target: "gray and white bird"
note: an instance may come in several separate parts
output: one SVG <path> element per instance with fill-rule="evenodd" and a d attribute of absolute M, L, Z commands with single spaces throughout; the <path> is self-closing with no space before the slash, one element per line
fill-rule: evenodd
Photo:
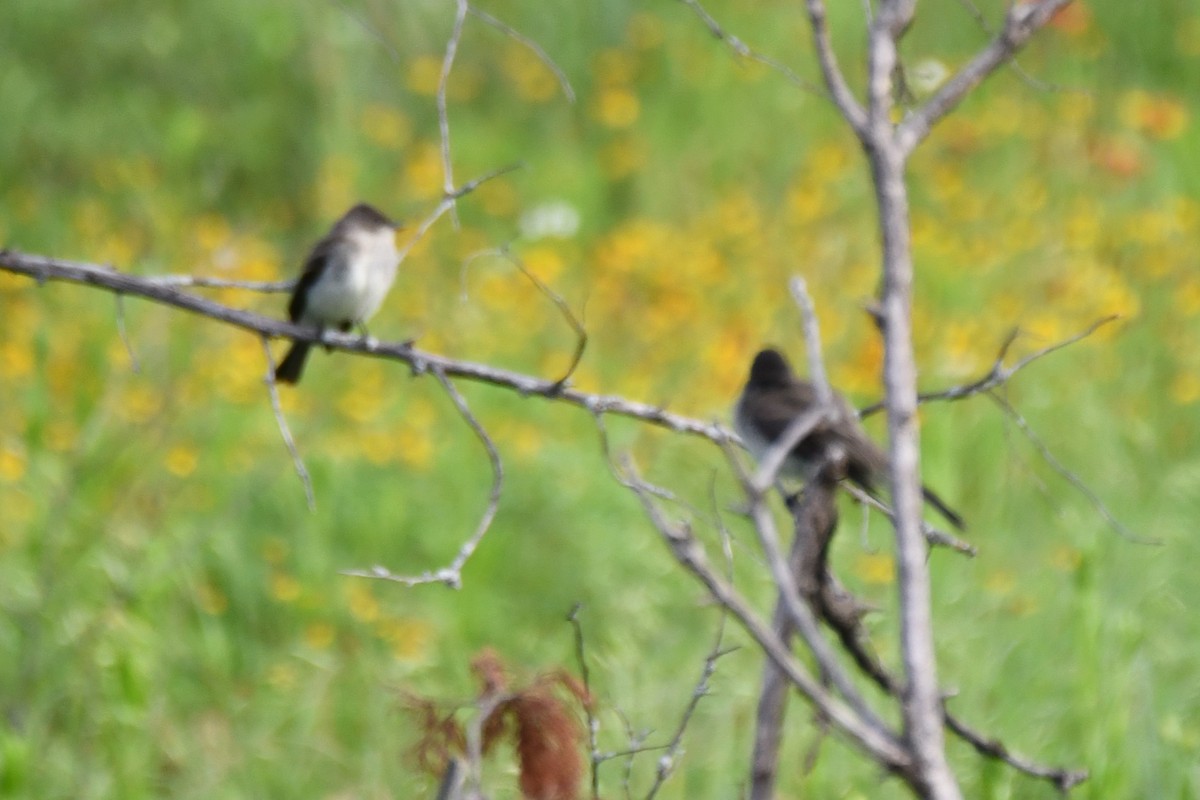
<path fill-rule="evenodd" d="M 757 462 L 761 460 L 794 420 L 814 407 L 819 401 L 815 385 L 796 376 L 780 351 L 768 348 L 759 352 L 753 361 L 747 382 L 735 406 L 733 420 L 735 429 Z M 841 395 L 834 393 L 834 400 L 841 412 L 839 421 L 821 423 L 797 443 L 785 459 L 781 472 L 788 476 L 809 479 L 836 447 L 846 458 L 846 478 L 875 497 L 879 484 L 887 482 L 889 470 L 888 458 L 882 449 L 868 437 L 850 406 Z M 959 530 L 966 528 L 962 517 L 946 505 L 932 490 L 922 486 L 924 499 Z"/>
<path fill-rule="evenodd" d="M 396 231 L 401 227 L 369 204 L 361 203 L 352 208 L 336 222 L 328 234 L 315 245 L 306 260 L 288 307 L 291 322 L 323 330 L 333 328 L 346 333 L 354 326 L 362 326 L 379 308 L 395 279 L 400 259 L 396 243 Z M 275 370 L 275 381 L 294 384 L 300 379 L 312 343 L 296 341 Z"/>

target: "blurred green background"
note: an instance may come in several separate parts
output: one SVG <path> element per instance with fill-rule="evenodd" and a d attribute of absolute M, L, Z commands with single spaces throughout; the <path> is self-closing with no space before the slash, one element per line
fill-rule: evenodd
<path fill-rule="evenodd" d="M 593 421 L 578 410 L 477 385 L 460 387 L 499 445 L 508 473 L 498 520 L 464 573 L 464 589 L 406 588 L 338 575 L 377 563 L 408 574 L 444 565 L 478 521 L 491 477 L 484 451 L 436 384 L 393 364 L 320 354 L 283 405 L 314 481 L 318 510 L 310 513 L 266 400 L 262 346 L 253 336 L 139 301 L 125 302 L 134 371 L 108 294 L 0 275 L 0 796 L 28 798 L 429 797 L 435 784 L 405 755 L 416 734 L 401 691 L 464 702 L 474 690 L 468 659 L 493 644 L 521 676 L 575 663 L 567 610 L 580 602 L 606 750 L 626 747 L 625 723 L 664 742 L 687 701 L 718 621 L 702 590 L 678 569 L 631 497 L 608 474 Z M 1083 798 L 1200 796 L 1200 626 L 1196 596 L 1200 397 L 1200 10 L 1193 1 L 1073 4 L 1019 59 L 1024 74 L 1004 69 L 936 130 L 911 164 L 918 354 L 926 391 L 985 373 L 1010 328 L 1020 327 L 1016 355 L 1050 344 L 1113 312 L 1123 321 L 1023 372 L 1005 392 L 1046 445 L 1153 548 L 1126 542 L 985 397 L 924 409 L 925 479 L 968 516 L 979 558 L 932 555 L 942 678 L 961 716 L 1036 759 L 1091 769 Z M 410 255 L 372 333 L 553 378 L 567 365 L 574 340 L 555 310 L 503 259 L 476 255 L 506 244 L 584 316 L 591 339 L 576 384 L 724 420 L 752 353 L 766 341 L 803 353 L 786 277 L 803 273 L 816 299 L 831 377 L 860 404 L 879 398 L 880 344 L 863 310 L 878 282 L 875 226 L 863 158 L 828 103 L 767 68 L 734 58 L 682 3 L 546 4 L 515 0 L 480 6 L 539 43 L 571 79 L 578 101 L 568 103 L 550 71 L 522 44 L 469 16 L 448 92 L 456 182 L 515 161 L 525 165 L 462 200 L 458 229 L 445 217 Z M 140 274 L 189 273 L 250 280 L 289 277 L 327 225 L 358 198 L 414 221 L 428 213 L 442 189 L 435 93 L 453 3 L 5 0 L 0 12 L 0 246 L 108 264 Z M 749 646 L 723 658 L 664 797 L 729 798 L 744 787 L 760 660 Z M 717 449 L 631 423 L 609 422 L 615 448 L 631 450 L 649 476 L 732 529 L 738 586 L 769 609 L 772 593 Z M 848 507 L 834 557 L 840 576 L 882 609 L 869 621 L 884 658 L 895 661 L 894 576 L 885 526 Z M 904 46 L 919 95 L 987 41 L 963 4 L 927 0 Z M 816 79 L 804 20 L 793 2 L 717 3 L 707 6 L 733 33 L 808 79 Z M 833 737 L 810 774 L 784 769 L 781 797 L 905 797 L 903 790 Z M 952 743 L 953 760 L 970 798 L 1054 797 L 1052 790 Z M 857 83 L 862 77 L 860 4 L 830 9 L 844 66 Z M 819 738 L 806 710 L 794 703 L 783 763 L 796 766 Z M 221 290 L 219 300 L 283 316 L 285 297 Z M 516 796 L 510 758 L 498 758 L 489 777 L 494 797 Z M 620 761 L 602 768 L 603 796 L 622 793 Z M 645 791 L 657 754 L 635 760 L 632 787 Z M 995 25 L 1004 3 L 978 4 Z"/>

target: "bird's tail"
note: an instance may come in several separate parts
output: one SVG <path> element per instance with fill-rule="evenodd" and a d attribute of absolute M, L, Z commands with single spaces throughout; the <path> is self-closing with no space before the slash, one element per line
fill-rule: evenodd
<path fill-rule="evenodd" d="M 965 530 L 966 526 L 962 517 L 948 506 L 940 497 L 927 487 L 922 486 L 922 492 L 926 501 L 932 506 L 948 521 L 957 529 L 961 531 Z"/>
<path fill-rule="evenodd" d="M 285 357 L 278 365 L 275 371 L 275 378 L 276 382 L 291 384 L 296 384 L 301 377 L 306 359 L 311 346 L 308 342 L 295 341 L 292 345 Z"/>

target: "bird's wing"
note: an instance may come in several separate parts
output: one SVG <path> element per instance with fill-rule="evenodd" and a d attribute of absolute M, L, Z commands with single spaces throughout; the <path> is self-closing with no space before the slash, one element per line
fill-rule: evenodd
<path fill-rule="evenodd" d="M 299 322 L 305 310 L 305 305 L 310 289 L 324 273 L 336 245 L 334 237 L 330 234 L 319 241 L 313 248 L 306 260 L 300 277 L 291 297 L 288 308 L 289 316 L 292 322 Z"/>
<path fill-rule="evenodd" d="M 808 382 L 796 381 L 788 392 L 773 392 L 769 396 L 759 395 L 752 399 L 752 408 L 748 408 L 755 420 L 762 436 L 769 441 L 775 441 L 783 434 L 792 421 L 812 408 L 817 403 L 815 390 Z M 819 430 L 824 427 L 824 423 L 815 429 Z"/>

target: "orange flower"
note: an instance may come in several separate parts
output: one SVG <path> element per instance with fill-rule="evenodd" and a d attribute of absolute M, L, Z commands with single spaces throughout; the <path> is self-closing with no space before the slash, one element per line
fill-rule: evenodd
<path fill-rule="evenodd" d="M 1130 142 L 1114 137 L 1106 137 L 1091 144 L 1089 148 L 1089 157 L 1092 162 L 1105 171 L 1118 178 L 1134 178 L 1144 171 L 1145 165 L 1140 151 Z"/>
<path fill-rule="evenodd" d="M 1053 15 L 1047 25 L 1056 29 L 1071 37 L 1080 36 L 1090 28 L 1092 19 L 1092 13 L 1089 7 L 1078 0 L 1065 6 Z"/>

